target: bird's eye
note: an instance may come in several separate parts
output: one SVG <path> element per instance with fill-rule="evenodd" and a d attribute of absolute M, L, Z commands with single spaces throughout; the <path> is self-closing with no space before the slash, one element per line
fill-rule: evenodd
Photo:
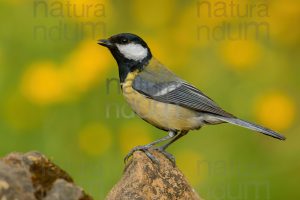
<path fill-rule="evenodd" d="M 122 38 L 121 42 L 123 43 L 121 44 L 124 44 L 128 43 L 128 39 L 126 38 Z"/>

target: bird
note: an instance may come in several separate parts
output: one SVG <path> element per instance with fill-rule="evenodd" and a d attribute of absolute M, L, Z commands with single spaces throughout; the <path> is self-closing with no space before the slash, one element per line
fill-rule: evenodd
<path fill-rule="evenodd" d="M 159 162 L 150 152 L 150 147 L 162 153 L 173 162 L 175 162 L 175 157 L 166 151 L 169 146 L 192 130 L 197 130 L 206 125 L 214 125 L 224 123 L 228 123 L 249 129 L 280 140 L 286 140 L 284 136 L 270 129 L 254 123 L 241 119 L 230 113 L 224 110 L 208 96 L 191 84 L 177 76 L 152 55 L 150 48 L 144 40 L 137 35 L 130 33 L 122 33 L 111 36 L 107 39 L 102 39 L 98 40 L 98 44 L 108 48 L 117 63 L 121 90 L 125 99 L 135 113 L 145 121 L 158 128 L 168 133 L 163 137 L 155 141 L 145 145 L 136 146 L 128 153 L 124 159 L 125 162 L 132 156 L 135 151 L 142 151 L 154 162 Z M 163 142 L 165 143 L 160 146 L 156 146 Z"/>

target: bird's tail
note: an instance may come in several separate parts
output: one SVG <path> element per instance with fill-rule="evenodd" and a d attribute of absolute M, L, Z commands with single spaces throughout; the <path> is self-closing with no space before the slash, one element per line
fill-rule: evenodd
<path fill-rule="evenodd" d="M 285 136 L 281 135 L 282 134 L 277 133 L 274 131 L 256 124 L 252 123 L 236 118 L 231 118 L 219 116 L 215 116 L 220 120 L 232 124 L 253 130 L 258 132 L 272 137 L 280 140 L 284 140 L 286 139 Z"/>

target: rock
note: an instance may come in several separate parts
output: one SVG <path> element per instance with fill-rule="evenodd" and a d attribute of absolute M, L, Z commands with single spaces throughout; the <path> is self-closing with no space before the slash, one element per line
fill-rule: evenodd
<path fill-rule="evenodd" d="M 12 153 L 0 160 L 0 200 L 9 200 L 13 199 L 26 200 L 91 200 L 93 199 L 88 195 L 79 187 L 75 185 L 71 177 L 64 171 L 53 163 L 42 154 L 35 152 L 30 152 L 25 154 L 17 153 Z"/>
<path fill-rule="evenodd" d="M 124 173 L 122 177 L 118 183 L 113 187 L 106 198 L 106 200 L 131 200 L 135 199 L 142 200 L 149 200 L 147 199 L 156 200 L 199 200 L 201 199 L 195 191 L 189 184 L 184 176 L 180 170 L 175 166 L 162 154 L 156 151 L 152 150 L 151 153 L 159 160 L 159 164 L 154 163 L 143 153 L 139 151 L 135 152 L 125 168 Z"/>
<path fill-rule="evenodd" d="M 63 179 L 57 179 L 53 184 L 52 188 L 51 189 L 48 193 L 45 199 L 46 200 L 61 200 L 78 199 L 83 200 L 89 198 L 83 198 L 82 193 L 83 195 L 83 192 L 81 188 L 74 186 L 74 184 L 70 183 Z"/>
<path fill-rule="evenodd" d="M 53 163 L 43 155 L 37 152 L 30 152 L 25 154 L 17 153 L 12 153 L 0 160 L 0 200 L 92 200 L 92 198 L 83 191 L 80 187 L 76 186 L 71 177 L 63 170 Z M 164 155 L 154 150 L 151 150 L 152 154 L 159 160 L 159 164 L 154 163 L 142 152 L 135 152 L 125 167 L 123 176 L 119 181 L 112 189 L 106 198 L 108 200 L 149 200 L 202 200 L 199 196 L 189 184 L 184 176 L 177 167 L 172 164 Z"/>

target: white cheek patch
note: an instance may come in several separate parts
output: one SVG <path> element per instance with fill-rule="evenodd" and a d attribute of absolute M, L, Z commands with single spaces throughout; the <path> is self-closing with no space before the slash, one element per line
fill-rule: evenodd
<path fill-rule="evenodd" d="M 119 44 L 116 45 L 119 51 L 123 54 L 125 58 L 137 61 L 141 61 L 142 60 L 148 55 L 148 49 L 139 44 L 129 43 L 131 44 L 127 44 L 123 45 Z"/>

